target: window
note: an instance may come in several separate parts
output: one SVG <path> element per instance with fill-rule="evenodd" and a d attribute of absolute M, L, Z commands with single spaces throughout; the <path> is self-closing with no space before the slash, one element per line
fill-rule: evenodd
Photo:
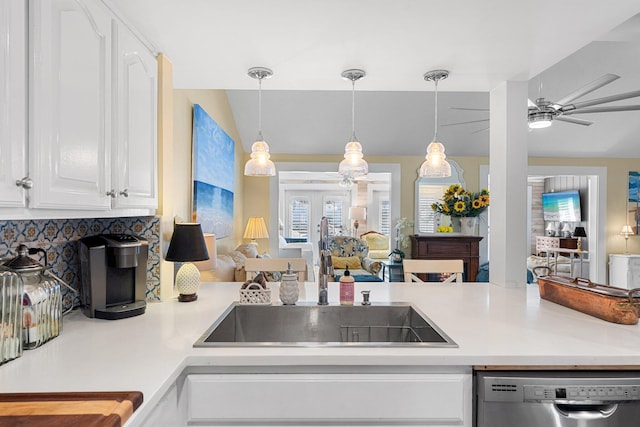
<path fill-rule="evenodd" d="M 294 198 L 290 201 L 289 208 L 289 217 L 287 222 L 289 225 L 289 229 L 285 237 L 290 237 L 309 238 L 309 225 L 310 221 L 309 214 L 309 200 L 305 198 Z"/>
<path fill-rule="evenodd" d="M 439 201 L 446 190 L 447 186 L 427 185 L 420 185 L 418 195 L 418 211 L 419 223 L 418 233 L 431 233 L 436 232 L 438 225 L 436 219 L 436 213 L 432 210 L 431 205 L 436 202 Z"/>
<path fill-rule="evenodd" d="M 379 217 L 380 233 L 389 236 L 391 229 L 391 209 L 390 202 L 387 198 L 387 200 L 381 200 L 379 204 Z"/>
<path fill-rule="evenodd" d="M 345 215 L 345 204 L 343 198 L 326 198 L 323 202 L 323 215 L 327 218 L 329 226 L 329 235 L 338 235 L 343 234 L 343 222 Z"/>

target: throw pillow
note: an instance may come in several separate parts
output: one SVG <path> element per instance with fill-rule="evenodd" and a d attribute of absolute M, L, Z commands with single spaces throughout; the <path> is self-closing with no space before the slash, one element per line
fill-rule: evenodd
<path fill-rule="evenodd" d="M 218 255 L 217 260 L 217 264 L 216 268 L 208 271 L 210 278 L 210 280 L 208 276 L 209 281 L 224 282 L 233 282 L 235 277 L 235 267 L 236 265 L 234 261 L 230 256 L 226 255 Z"/>
<path fill-rule="evenodd" d="M 332 263 L 334 268 L 341 269 L 345 269 L 347 268 L 351 270 L 362 269 L 361 265 L 360 258 L 356 256 L 346 257 L 332 256 Z"/>
<path fill-rule="evenodd" d="M 235 250 L 245 255 L 246 258 L 256 258 L 258 255 L 258 250 L 256 245 L 250 244 L 240 244 Z"/>
<path fill-rule="evenodd" d="M 383 235 L 377 234 L 368 234 L 365 238 L 368 246 L 370 250 L 388 250 L 389 246 L 388 241 L 388 237 Z"/>

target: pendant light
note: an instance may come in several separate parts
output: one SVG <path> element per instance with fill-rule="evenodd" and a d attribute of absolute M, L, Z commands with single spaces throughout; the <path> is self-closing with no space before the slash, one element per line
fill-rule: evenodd
<path fill-rule="evenodd" d="M 419 177 L 438 178 L 447 177 L 451 176 L 451 167 L 446 158 L 444 145 L 438 141 L 437 135 L 438 125 L 438 81 L 448 78 L 449 72 L 445 70 L 434 70 L 424 74 L 425 81 L 433 81 L 435 85 L 435 125 L 434 138 L 427 148 L 427 154 L 423 163 L 420 168 L 419 173 Z"/>
<path fill-rule="evenodd" d="M 338 173 L 342 178 L 341 185 L 346 186 L 350 185 L 355 177 L 363 176 L 368 174 L 368 163 L 363 159 L 362 146 L 358 141 L 355 134 L 355 82 L 360 79 L 366 76 L 365 71 L 360 69 L 349 69 L 341 73 L 342 77 L 352 82 L 352 135 L 350 140 L 345 146 L 345 151 L 344 158 L 339 165 Z"/>
<path fill-rule="evenodd" d="M 258 134 L 255 141 L 252 145 L 251 150 L 251 158 L 245 165 L 244 175 L 249 176 L 274 176 L 276 172 L 274 163 L 270 160 L 269 147 L 262 134 L 261 92 L 262 90 L 262 79 L 269 78 L 273 75 L 272 69 L 261 67 L 253 67 L 248 70 L 248 75 L 253 78 L 258 80 L 259 89 L 258 96 Z"/>

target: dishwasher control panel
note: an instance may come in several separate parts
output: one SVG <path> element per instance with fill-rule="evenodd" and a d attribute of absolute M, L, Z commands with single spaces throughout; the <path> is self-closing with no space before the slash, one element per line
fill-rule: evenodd
<path fill-rule="evenodd" d="M 640 400 L 640 386 L 634 385 L 595 385 L 561 386 L 531 385 L 524 385 L 524 401 L 535 401 L 539 402 L 550 401 L 619 401 Z"/>

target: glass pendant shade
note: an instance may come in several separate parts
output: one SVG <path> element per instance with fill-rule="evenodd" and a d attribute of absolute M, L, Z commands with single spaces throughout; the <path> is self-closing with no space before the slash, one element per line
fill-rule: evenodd
<path fill-rule="evenodd" d="M 434 136 L 432 142 L 428 145 L 425 160 L 422 164 L 419 170 L 419 176 L 429 178 L 441 178 L 451 176 L 451 167 L 446 158 L 444 145 L 438 141 L 437 135 L 438 123 L 438 118 L 437 114 L 438 110 L 438 81 L 447 78 L 449 74 L 447 70 L 435 70 L 424 74 L 425 81 L 434 81 L 435 85 L 435 104 L 434 113 L 435 111 Z"/>
<path fill-rule="evenodd" d="M 368 163 L 364 160 L 361 143 L 354 139 L 346 144 L 344 158 L 339 165 L 338 173 L 342 176 L 352 178 L 368 174 Z"/>
<path fill-rule="evenodd" d="M 448 161 L 446 159 L 444 144 L 436 141 L 432 141 L 427 148 L 427 154 L 423 163 L 420 168 L 419 175 L 422 177 L 429 177 L 438 178 L 451 176 L 451 167 Z"/>
<path fill-rule="evenodd" d="M 257 139 L 252 145 L 251 159 L 245 164 L 244 175 L 249 176 L 275 176 L 276 170 L 274 163 L 270 160 L 269 147 L 262 137 L 260 132 Z"/>
<path fill-rule="evenodd" d="M 245 163 L 244 176 L 275 176 L 276 170 L 274 163 L 270 160 L 269 147 L 262 134 L 261 125 L 262 121 L 261 106 L 261 83 L 264 78 L 270 78 L 273 74 L 272 70 L 262 67 L 253 67 L 248 70 L 248 75 L 253 78 L 257 79 L 259 83 L 258 100 L 258 135 L 255 142 L 252 144 L 250 157 L 252 158 Z"/>

